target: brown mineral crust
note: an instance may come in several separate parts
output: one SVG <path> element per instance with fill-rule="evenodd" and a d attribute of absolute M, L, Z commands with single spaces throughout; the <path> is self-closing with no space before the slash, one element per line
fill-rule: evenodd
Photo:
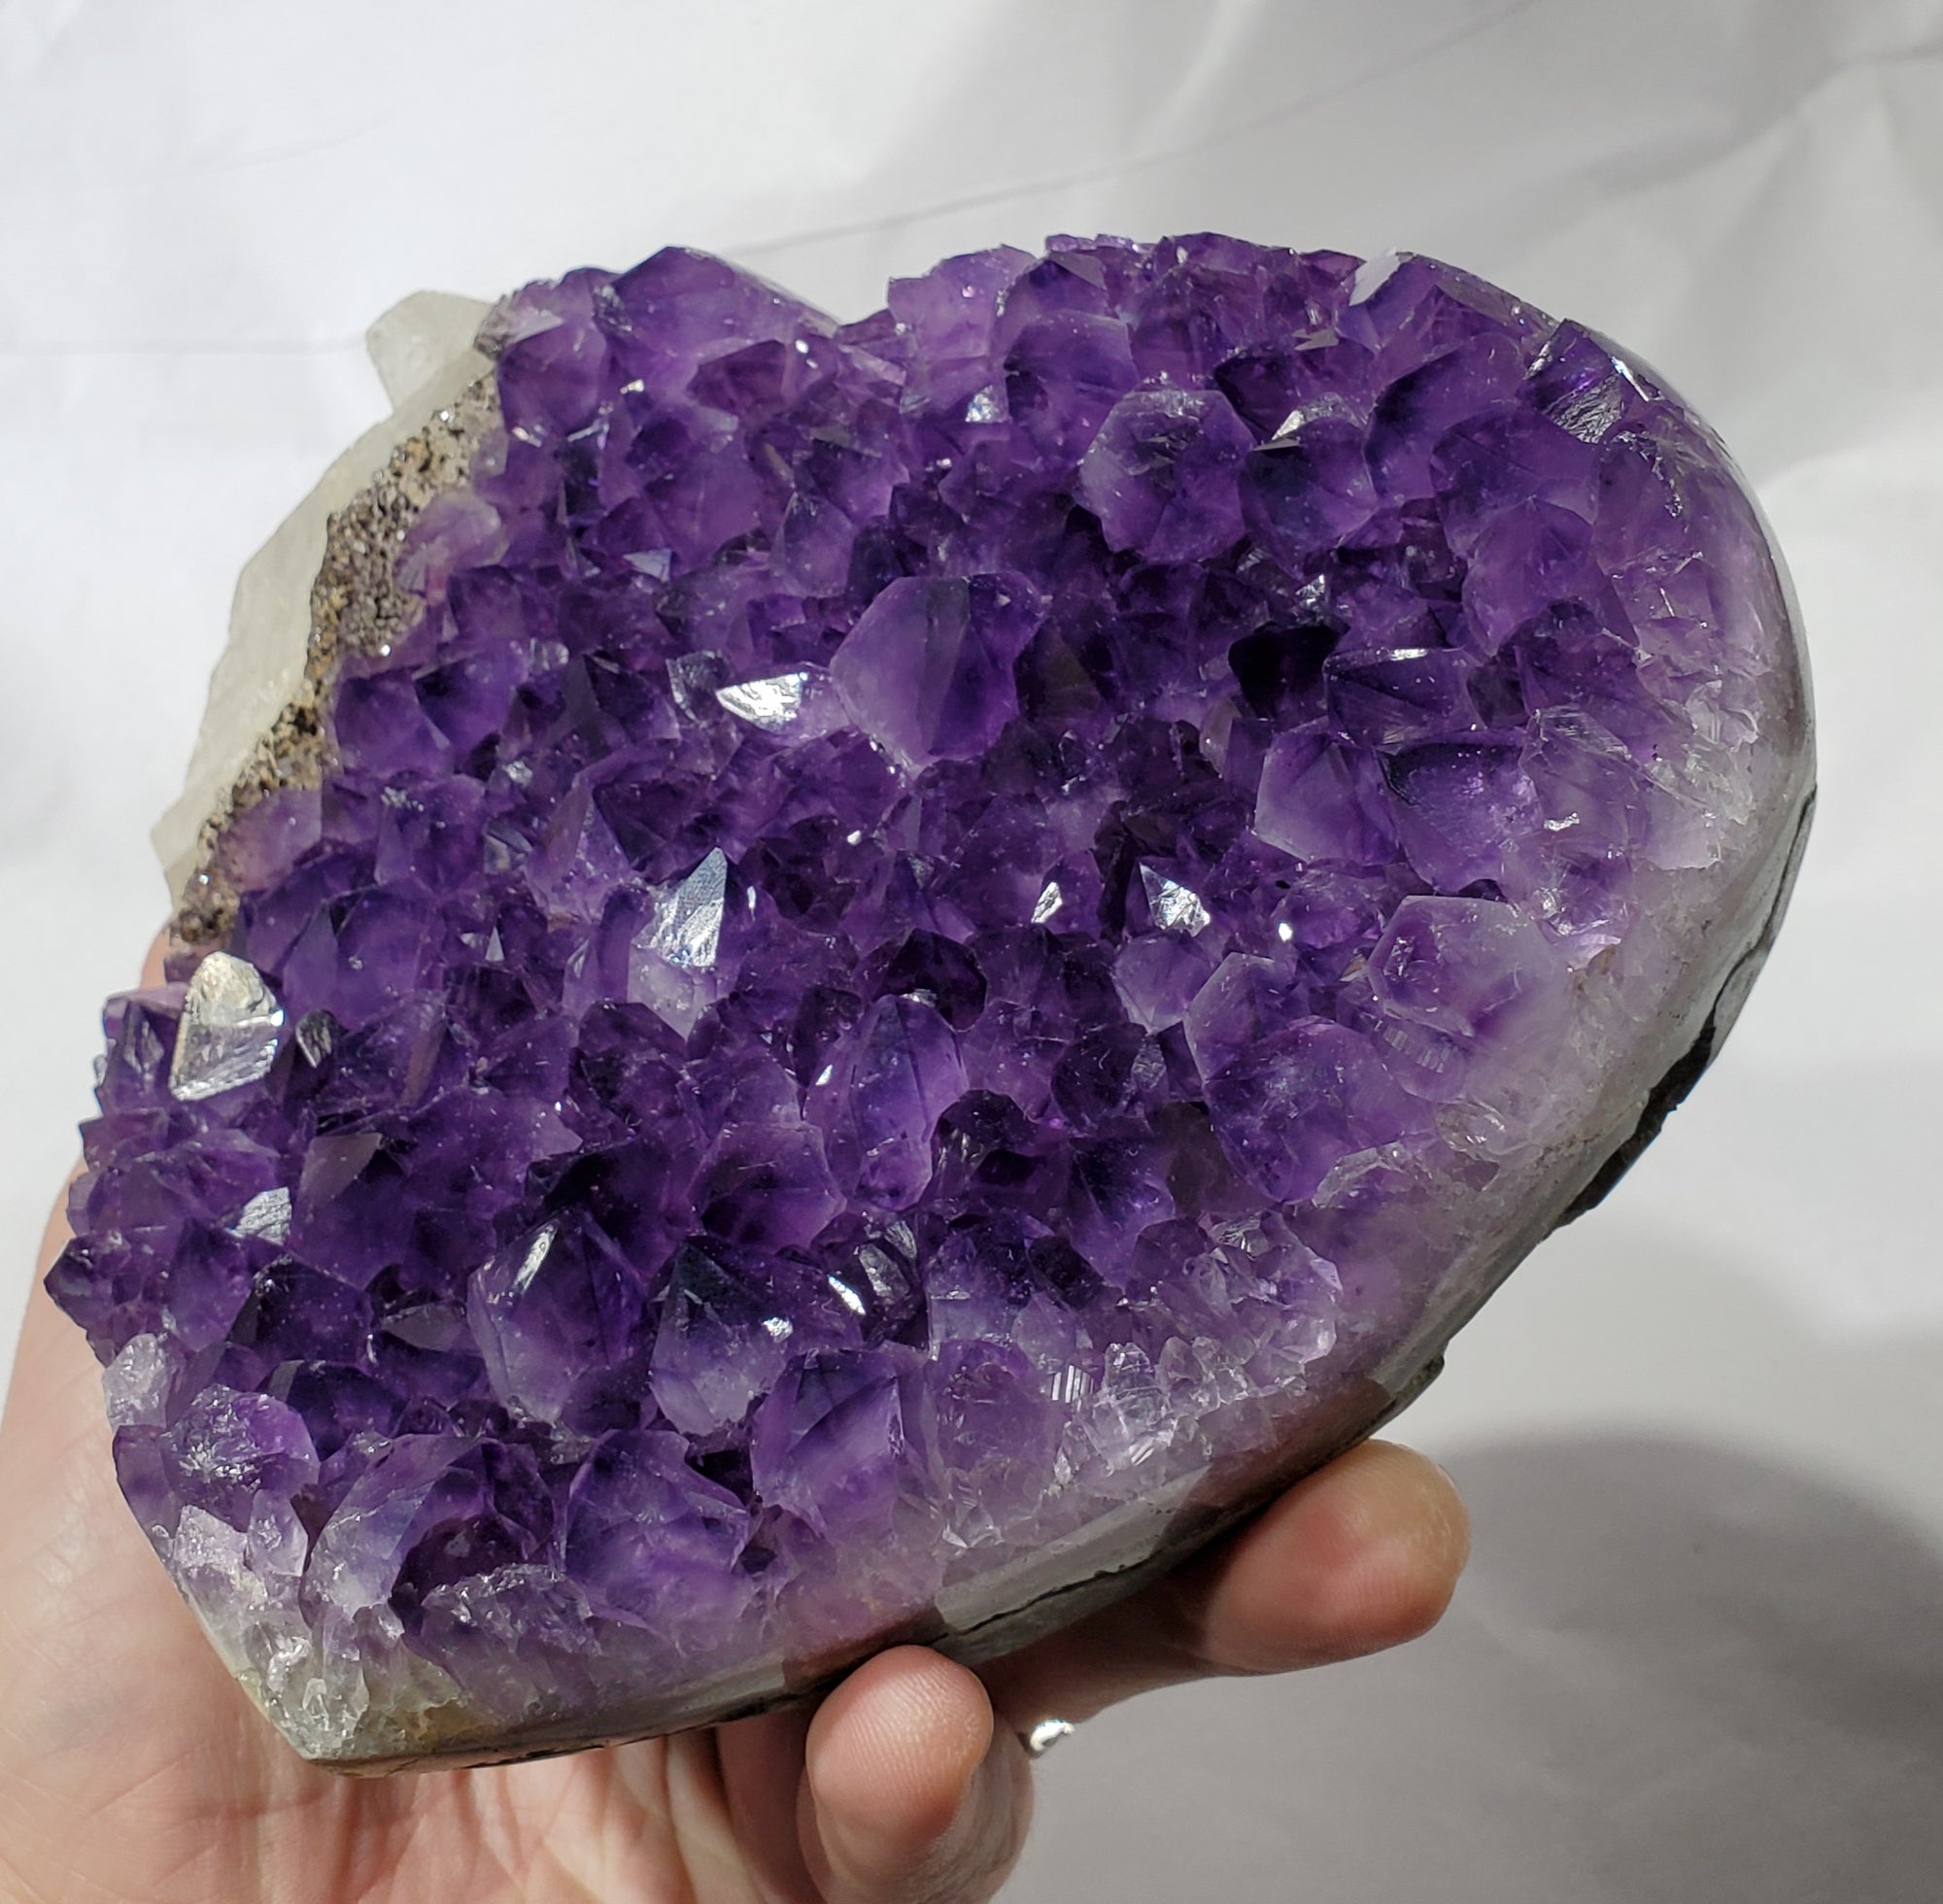
<path fill-rule="evenodd" d="M 329 520 L 323 561 L 311 590 L 306 660 L 301 687 L 257 743 L 230 789 L 202 828 L 195 872 L 171 922 L 171 938 L 180 949 L 198 949 L 222 944 L 233 921 L 238 895 L 223 863 L 224 836 L 232 821 L 277 790 L 321 785 L 332 760 L 324 714 L 346 653 L 384 653 L 407 633 L 423 609 L 419 597 L 399 583 L 395 570 L 402 544 L 432 497 L 464 483 L 480 443 L 499 423 L 496 390 L 491 374 L 481 377 L 397 447 L 372 484 Z"/>

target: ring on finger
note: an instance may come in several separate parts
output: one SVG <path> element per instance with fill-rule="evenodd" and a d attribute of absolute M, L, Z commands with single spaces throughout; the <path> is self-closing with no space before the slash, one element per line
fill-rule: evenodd
<path fill-rule="evenodd" d="M 1045 1717 L 1019 1732 L 1018 1737 L 1028 1758 L 1036 1760 L 1040 1757 L 1055 1745 L 1072 1734 L 1075 1728 L 1073 1722 L 1055 1717 Z"/>

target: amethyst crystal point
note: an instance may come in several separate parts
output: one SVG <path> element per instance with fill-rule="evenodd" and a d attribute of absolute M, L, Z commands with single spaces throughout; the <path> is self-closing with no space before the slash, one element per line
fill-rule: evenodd
<path fill-rule="evenodd" d="M 301 1751 L 339 1766 L 528 1752 L 672 1728 L 787 1697 L 896 1634 L 994 1651 L 1127 1587 L 1392 1408 L 1517 1257 L 1617 1175 L 1727 1029 L 1778 917 L 1810 799 L 1807 696 L 1786 590 L 1755 509 L 1714 437 L 1674 394 L 1613 346 L 1429 259 L 1356 262 L 1202 237 L 977 254 L 892 287 L 886 313 L 843 326 L 728 265 L 684 252 L 523 289 L 488 318 L 480 347 L 330 523 L 288 706 L 239 761 L 185 871 L 169 985 L 114 1001 L 71 1242 L 50 1283 L 102 1357 L 123 1488 L 231 1667 Z"/>

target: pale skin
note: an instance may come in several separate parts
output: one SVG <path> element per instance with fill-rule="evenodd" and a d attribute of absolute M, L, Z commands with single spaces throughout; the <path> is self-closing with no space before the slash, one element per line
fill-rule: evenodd
<path fill-rule="evenodd" d="M 700 1732 L 505 1767 L 353 1781 L 305 1766 L 256 1713 L 203 1639 L 116 1490 L 97 1366 L 83 1338 L 35 1287 L 0 1432 L 0 1896 L 9 1904 L 968 1904 L 994 1894 L 1018 1853 L 1032 1810 L 1032 1769 L 1018 1735 L 1044 1717 L 1080 1720 L 1135 1693 L 1208 1676 L 1280 1672 L 1368 1653 L 1420 1635 L 1443 1614 L 1467 1551 L 1465 1512 L 1444 1473 L 1407 1448 L 1372 1442 L 1300 1482 L 1239 1534 L 1143 1593 L 976 1674 L 917 1646 L 892 1649 L 858 1668 L 813 1709 L 784 1711 Z M 43 1274 L 67 1233 L 56 1213 L 40 1261 Z"/>

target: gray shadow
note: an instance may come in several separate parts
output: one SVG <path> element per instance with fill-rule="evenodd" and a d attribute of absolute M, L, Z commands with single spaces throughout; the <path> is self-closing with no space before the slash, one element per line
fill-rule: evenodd
<path fill-rule="evenodd" d="M 1680 1437 L 1618 1431 L 1473 1443 L 1448 1460 L 1473 1510 L 1474 1562 L 1448 1620 L 1422 1643 L 1382 1657 L 1280 1680 L 1182 1687 L 1100 1717 L 1044 1762 L 1037 1829 L 1008 1901 L 1286 1899 L 1313 1904 L 1926 1904 L 1943 1897 L 1943 1555 L 1919 1530 L 1783 1458 Z M 1933 1382 L 1931 1343 L 1833 1354 L 1719 1266 L 1672 1252 L 1644 1273 L 1647 1283 L 1684 1284 L 1716 1324 L 1738 1306 L 1738 1343 L 1809 1416 L 1869 1420 L 1871 1385 Z M 1462 1341 L 1447 1381 L 1466 1380 Z"/>

